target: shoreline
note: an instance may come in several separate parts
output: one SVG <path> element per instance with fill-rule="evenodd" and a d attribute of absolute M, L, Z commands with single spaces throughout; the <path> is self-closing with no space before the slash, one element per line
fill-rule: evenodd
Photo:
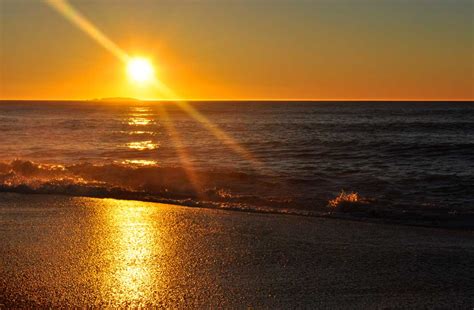
<path fill-rule="evenodd" d="M 235 307 L 291 308 L 306 306 L 325 308 L 368 308 L 399 307 L 404 308 L 455 307 L 470 308 L 474 303 L 474 287 L 470 275 L 474 273 L 474 240 L 472 232 L 408 226 L 392 225 L 312 217 L 280 216 L 273 214 L 234 212 L 216 209 L 193 208 L 146 202 L 47 195 L 0 194 L 0 304 L 6 307 L 71 307 L 75 306 L 144 307 Z"/>
<path fill-rule="evenodd" d="M 388 217 L 376 216 L 370 216 L 370 209 L 367 213 L 355 212 L 340 212 L 328 210 L 327 212 L 302 209 L 287 209 L 270 208 L 261 207 L 257 209 L 227 206 L 223 202 L 221 206 L 216 206 L 220 203 L 213 202 L 214 206 L 208 202 L 196 201 L 181 201 L 163 198 L 163 199 L 132 197 L 128 198 L 120 195 L 81 195 L 53 192 L 49 193 L 29 191 L 5 190 L 0 190 L 0 195 L 12 193 L 20 195 L 39 195 L 73 197 L 81 198 L 112 199 L 128 201 L 163 204 L 194 209 L 223 210 L 237 212 L 261 214 L 268 214 L 290 216 L 296 216 L 316 218 L 339 220 L 388 225 L 431 228 L 440 229 L 466 231 L 474 231 L 474 214 L 469 213 L 456 215 L 460 217 L 465 216 L 471 216 L 467 219 L 455 219 L 456 221 L 450 223 L 446 221 L 446 218 L 433 217 L 421 215 L 417 212 L 411 212 L 412 215 L 424 217 L 420 222 L 415 223 L 416 219 L 401 218 L 400 215 L 411 214 L 403 210 Z M 380 212 L 387 213 L 385 209 Z"/>

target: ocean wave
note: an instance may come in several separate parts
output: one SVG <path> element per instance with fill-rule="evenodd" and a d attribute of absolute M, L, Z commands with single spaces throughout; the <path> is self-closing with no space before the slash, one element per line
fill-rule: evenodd
<path fill-rule="evenodd" d="M 61 194 L 65 195 L 138 200 L 182 205 L 192 207 L 215 208 L 251 212 L 265 212 L 311 216 L 319 216 L 348 219 L 389 222 L 403 224 L 474 229 L 474 211 L 469 209 L 464 211 L 447 209 L 429 205 L 417 208 L 388 199 L 363 196 L 356 192 L 326 193 L 320 197 L 303 197 L 299 200 L 290 194 L 291 184 L 312 181 L 306 180 L 290 179 L 288 183 L 277 182 L 270 176 L 227 170 L 213 170 L 209 171 L 185 169 L 181 167 L 162 167 L 151 161 L 129 161 L 121 163 L 102 164 L 80 163 L 67 165 L 61 164 L 41 164 L 26 160 L 16 160 L 9 162 L 0 162 L 0 192 L 13 192 L 29 194 Z M 321 184 L 330 182 L 329 177 L 318 179 Z"/>
<path fill-rule="evenodd" d="M 211 171 L 191 170 L 179 167 L 161 167 L 152 161 L 140 160 L 100 165 L 88 163 L 81 163 L 68 165 L 58 164 L 41 164 L 30 161 L 20 160 L 15 160 L 7 163 L 0 163 L 0 190 L 33 193 L 48 193 L 137 199 L 142 200 L 165 201 L 191 201 L 213 205 L 224 204 L 230 205 L 234 204 L 247 205 L 251 208 L 274 207 L 284 206 L 289 201 L 280 197 L 263 196 L 252 194 L 251 188 L 268 188 L 272 186 L 271 182 L 262 177 L 234 171 Z M 231 189 L 227 184 L 232 184 L 233 189 L 241 189 L 236 191 Z"/>

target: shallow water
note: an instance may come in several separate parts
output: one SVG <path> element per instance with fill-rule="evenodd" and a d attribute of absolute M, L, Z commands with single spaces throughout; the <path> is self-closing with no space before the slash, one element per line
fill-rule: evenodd
<path fill-rule="evenodd" d="M 377 210 L 455 213 L 472 212 L 474 208 L 474 105 L 469 102 L 192 102 L 192 106 L 207 123 L 200 122 L 173 103 L 147 102 L 104 103 L 100 102 L 4 102 L 0 103 L 0 184 L 3 191 L 48 192 L 95 196 L 105 196 L 175 202 L 193 205 L 255 209 L 325 211 L 328 203 L 342 190 L 356 192 Z"/>

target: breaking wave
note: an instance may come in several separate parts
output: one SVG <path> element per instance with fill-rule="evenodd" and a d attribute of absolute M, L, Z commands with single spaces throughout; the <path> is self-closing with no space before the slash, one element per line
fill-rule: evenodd
<path fill-rule="evenodd" d="M 265 212 L 311 216 L 319 216 L 426 226 L 435 226 L 473 229 L 474 225 L 474 212 L 470 208 L 463 212 L 434 207 L 412 208 L 385 200 L 371 197 L 364 197 L 358 193 L 342 191 L 338 194 L 330 193 L 310 199 L 299 199 L 292 184 L 301 185 L 300 179 L 282 183 L 269 176 L 231 171 L 216 170 L 208 171 L 200 170 L 190 171 L 180 167 L 161 167 L 153 163 L 145 162 L 134 162 L 103 164 L 80 163 L 67 165 L 59 164 L 42 164 L 24 160 L 16 160 L 9 162 L 0 162 L 0 192 L 13 192 L 29 194 L 60 194 L 64 195 L 139 200 L 175 204 L 193 207 L 216 208 L 252 212 Z"/>
<path fill-rule="evenodd" d="M 50 164 L 40 164 L 29 161 L 15 160 L 8 163 L 0 163 L 0 191 L 27 193 L 56 194 L 63 194 L 77 196 L 120 198 L 169 203 L 176 203 L 189 206 L 214 207 L 252 211 L 291 212 L 287 207 L 289 200 L 276 197 L 244 194 L 252 187 L 268 188 L 274 185 L 264 179 L 241 172 L 219 171 L 191 171 L 178 167 L 162 167 L 152 164 L 146 165 L 141 162 L 136 163 L 132 162 L 100 165 L 88 163 L 66 165 Z M 228 183 L 235 189 L 239 189 L 242 193 L 229 189 Z"/>

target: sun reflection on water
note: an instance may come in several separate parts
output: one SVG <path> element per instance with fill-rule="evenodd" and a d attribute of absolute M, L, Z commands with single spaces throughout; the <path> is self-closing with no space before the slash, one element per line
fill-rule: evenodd
<path fill-rule="evenodd" d="M 150 125 L 154 123 L 152 111 L 150 107 L 131 107 L 130 111 L 128 114 L 129 119 L 128 121 L 128 125 L 133 126 L 146 126 Z"/>
<path fill-rule="evenodd" d="M 150 111 L 150 108 L 148 107 L 135 107 L 132 109 L 136 112 L 146 113 Z"/>
<path fill-rule="evenodd" d="M 152 124 L 152 119 L 141 116 L 139 117 L 134 117 L 130 118 L 128 124 L 132 126 L 146 126 Z"/>
<path fill-rule="evenodd" d="M 159 147 L 158 144 L 150 140 L 146 140 L 148 141 L 139 141 L 127 143 L 127 147 L 131 149 L 143 151 L 144 150 L 154 150 L 158 148 Z"/>
<path fill-rule="evenodd" d="M 132 129 L 134 127 L 139 126 L 145 127 L 156 124 L 151 112 L 151 108 L 147 107 L 131 107 L 128 116 L 128 124 L 131 128 L 128 132 L 128 135 L 146 135 L 144 134 L 153 135 L 157 134 L 153 131 L 147 130 L 138 130 Z M 127 148 L 134 150 L 140 151 L 153 150 L 157 149 L 159 145 L 155 142 L 151 140 L 143 140 L 141 141 L 131 141 L 126 144 Z M 138 159 L 128 159 L 124 161 L 124 163 L 139 164 L 150 164 L 149 162 L 144 160 Z"/>
<path fill-rule="evenodd" d="M 145 166 L 153 166 L 158 164 L 158 162 L 154 160 L 136 159 L 132 160 L 126 160 L 122 161 L 122 164 L 130 165 Z"/>
<path fill-rule="evenodd" d="M 128 135 L 149 135 L 153 136 L 156 135 L 156 132 L 150 131 L 143 131 L 135 130 L 137 131 L 133 130 L 135 131 L 130 131 L 124 132 Z"/>

